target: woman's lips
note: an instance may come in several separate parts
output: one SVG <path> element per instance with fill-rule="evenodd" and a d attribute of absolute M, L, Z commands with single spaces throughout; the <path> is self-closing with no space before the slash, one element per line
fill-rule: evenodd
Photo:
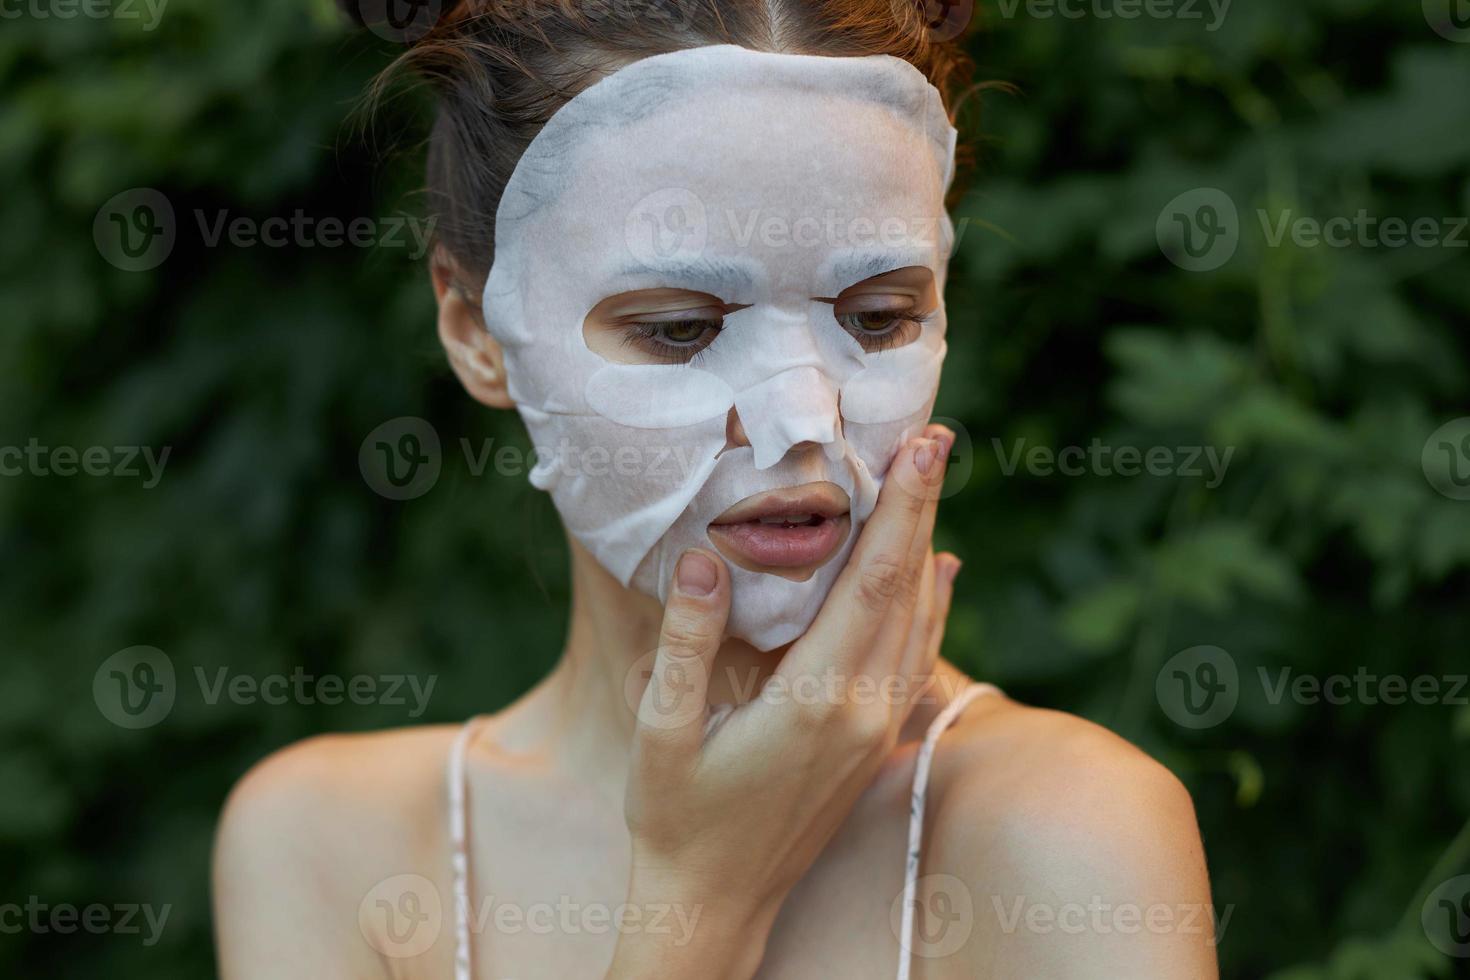
<path fill-rule="evenodd" d="M 791 569 L 824 563 L 838 548 L 845 539 L 850 522 L 847 514 L 836 518 L 814 518 L 811 524 L 775 524 L 756 521 L 726 525 L 712 525 L 709 530 L 712 540 L 722 552 L 733 551 L 733 557 L 744 557 L 750 564 L 775 568 Z"/>
<path fill-rule="evenodd" d="M 710 538 L 720 552 L 739 565 L 753 571 L 814 569 L 829 559 L 843 544 L 850 530 L 849 497 L 835 484 L 824 482 L 762 493 L 741 501 L 715 520 L 709 527 Z"/>

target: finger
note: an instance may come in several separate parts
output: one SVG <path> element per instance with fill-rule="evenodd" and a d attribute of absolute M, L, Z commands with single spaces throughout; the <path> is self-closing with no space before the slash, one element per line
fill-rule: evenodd
<path fill-rule="evenodd" d="M 910 681 L 909 672 L 917 668 L 922 659 L 922 651 L 927 645 L 933 623 L 939 612 L 938 605 L 942 583 L 940 558 L 930 551 L 925 554 L 924 584 L 921 590 L 921 596 L 907 634 L 899 645 L 899 654 L 893 657 L 891 668 L 896 674 Z"/>
<path fill-rule="evenodd" d="M 901 671 L 908 697 L 898 713 L 897 723 L 901 725 L 921 700 L 934 697 L 931 680 L 941 647 L 952 604 L 955 578 L 961 567 L 961 562 L 953 554 L 943 553 L 933 558 L 934 580 L 933 602 L 927 614 L 923 629 L 914 629 L 904 655 Z"/>
<path fill-rule="evenodd" d="M 908 616 L 891 615 L 880 632 L 879 644 L 889 644 L 881 658 L 875 656 L 875 663 L 868 668 L 876 677 L 879 689 L 885 692 L 885 704 L 890 708 L 890 722 L 896 724 L 907 712 L 901 708 L 914 695 L 910 664 L 917 664 L 920 658 L 916 653 L 921 635 L 927 640 L 928 627 L 936 614 L 938 579 L 936 557 L 926 547 L 922 563 L 923 569 L 919 594 L 912 613 Z M 901 621 L 905 623 L 904 633 L 894 633 L 894 625 Z"/>
<path fill-rule="evenodd" d="M 778 669 L 790 678 L 831 668 L 850 678 L 863 658 L 895 602 L 911 604 L 918 587 L 922 570 L 911 565 L 911 544 L 928 502 L 923 494 L 911 492 L 910 487 L 926 487 L 943 470 L 937 442 L 922 437 L 906 444 L 895 457 L 874 511 L 857 542 L 853 552 L 811 628 L 792 648 Z"/>
<path fill-rule="evenodd" d="M 639 701 L 636 739 L 646 759 L 660 765 L 697 753 L 703 741 L 704 725 L 708 715 L 708 688 L 714 660 L 722 642 L 729 612 L 731 591 L 728 569 L 717 555 L 704 549 L 692 549 L 680 557 L 671 586 L 649 679 Z"/>
<path fill-rule="evenodd" d="M 954 441 L 954 433 L 942 425 L 930 425 L 926 431 L 926 436 L 935 440 L 938 446 L 935 471 L 927 474 L 931 479 L 920 491 L 925 501 L 907 555 L 909 567 L 920 570 L 925 576 L 931 573 L 933 560 L 932 541 L 940 489 L 944 478 L 944 468 Z M 913 616 L 918 611 L 927 611 L 929 606 L 917 596 L 912 607 L 890 612 L 869 652 L 868 666 L 874 670 L 896 670 L 914 632 Z"/>
<path fill-rule="evenodd" d="M 939 568 L 939 583 L 937 587 L 938 604 L 935 619 L 924 649 L 924 655 L 917 669 L 923 677 L 932 674 L 937 664 L 947 629 L 948 616 L 952 610 L 956 579 L 964 564 L 955 556 L 947 553 L 941 557 L 946 560 Z"/>

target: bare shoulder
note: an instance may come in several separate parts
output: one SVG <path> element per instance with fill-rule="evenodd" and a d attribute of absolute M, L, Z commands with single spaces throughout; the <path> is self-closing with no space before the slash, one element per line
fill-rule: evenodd
<path fill-rule="evenodd" d="M 254 766 L 237 783 L 226 802 L 216 834 L 214 861 L 214 897 L 222 976 L 279 975 L 282 962 L 295 964 L 304 976 L 369 976 L 380 968 L 378 955 L 358 929 L 358 905 L 384 881 L 406 873 L 421 875 L 439 888 L 450 872 L 445 844 L 447 759 L 457 726 L 425 726 L 371 733 L 317 736 L 281 749 Z"/>
<path fill-rule="evenodd" d="M 1104 727 L 1069 713 L 1026 706 L 997 693 L 976 699 L 943 736 L 935 758 L 935 792 L 948 802 L 963 805 L 973 820 L 1003 822 L 1021 812 L 1060 831 L 1070 827 L 1085 832 L 1100 819 L 1123 812 L 1135 819 L 1187 818 L 1193 827 L 1193 810 L 1187 791 L 1173 773 L 1141 750 Z M 983 800 L 988 802 L 980 811 L 973 808 Z"/>
<path fill-rule="evenodd" d="M 279 845 L 352 846 L 345 838 L 390 828 L 400 835 L 415 817 L 444 809 L 441 798 L 450 746 L 458 730 L 458 726 L 423 726 L 375 732 L 316 736 L 280 749 L 255 765 L 239 780 L 227 800 L 221 820 L 220 834 L 226 841 L 245 842 L 267 835 Z M 350 827 L 352 835 L 341 833 Z"/>
<path fill-rule="evenodd" d="M 1215 977 L 1214 922 L 1205 859 L 1191 797 L 1170 770 L 1109 730 L 1073 715 L 1025 706 L 997 694 L 974 701 L 940 742 L 931 789 L 931 842 L 923 871 L 963 883 L 974 923 L 967 961 L 984 968 L 981 975 L 1140 976 Z"/>

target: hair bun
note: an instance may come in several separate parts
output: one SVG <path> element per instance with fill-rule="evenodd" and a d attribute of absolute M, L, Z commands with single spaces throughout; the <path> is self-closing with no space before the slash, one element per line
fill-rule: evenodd
<path fill-rule="evenodd" d="M 459 18 L 470 4 L 465 0 L 337 0 L 338 6 L 353 22 L 394 43 L 412 45 L 438 28 Z"/>

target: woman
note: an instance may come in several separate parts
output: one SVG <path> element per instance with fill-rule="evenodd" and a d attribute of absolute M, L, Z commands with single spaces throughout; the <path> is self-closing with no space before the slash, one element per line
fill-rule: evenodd
<path fill-rule="evenodd" d="M 515 705 L 466 725 L 314 739 L 266 759 L 236 787 L 221 823 L 214 871 L 222 974 L 225 978 L 336 977 L 1215 977 L 1205 863 L 1188 795 L 1165 770 L 1113 735 L 1076 718 L 1018 705 L 937 657 L 959 560 L 931 550 L 932 526 L 954 433 L 927 423 L 945 347 L 944 278 L 954 235 L 943 205 L 953 179 L 955 140 L 947 99 L 964 67 L 959 54 L 927 33 L 919 6 L 884 0 L 689 0 L 641 6 L 468 3 L 445 13 L 408 57 L 438 83 L 442 104 L 431 142 L 430 185 L 442 235 L 432 266 L 440 338 L 466 391 L 489 407 L 518 409 L 540 451 L 532 482 L 551 493 L 570 535 L 574 590 L 567 646 L 556 670 Z"/>

